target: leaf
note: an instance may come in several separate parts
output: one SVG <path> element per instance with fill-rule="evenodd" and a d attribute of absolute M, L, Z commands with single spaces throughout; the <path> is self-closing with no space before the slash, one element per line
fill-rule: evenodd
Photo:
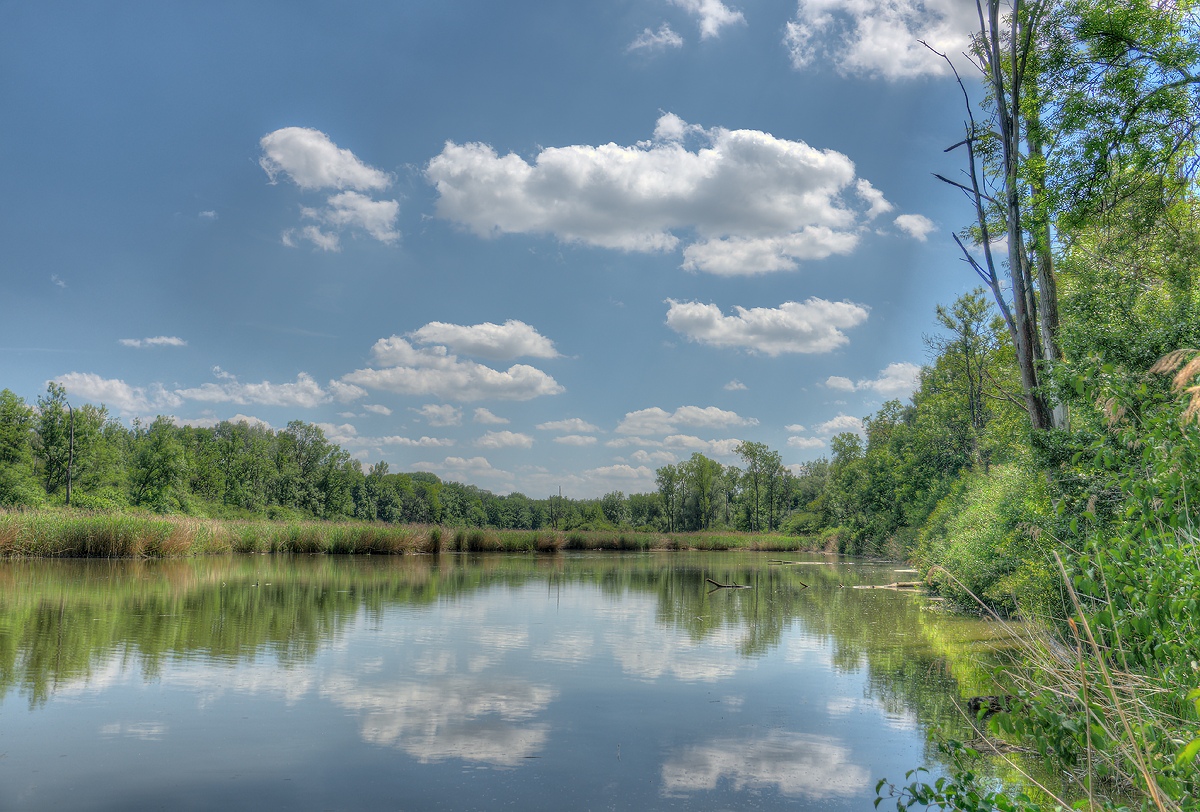
<path fill-rule="evenodd" d="M 1200 752 L 1200 738 L 1197 738 L 1186 745 L 1179 753 L 1176 757 L 1175 762 L 1176 766 L 1182 766 L 1193 761 Z"/>

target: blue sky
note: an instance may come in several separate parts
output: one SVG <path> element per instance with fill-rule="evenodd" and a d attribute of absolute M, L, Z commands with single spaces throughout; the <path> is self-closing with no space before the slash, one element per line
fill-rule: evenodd
<path fill-rule="evenodd" d="M 700 451 L 728 465 L 738 440 L 764 441 L 793 466 L 827 453 L 829 438 L 893 397 L 908 397 L 935 308 L 975 286 L 950 237 L 971 215 L 963 199 L 931 176 L 961 170 L 943 151 L 962 132 L 961 94 L 919 39 L 955 53 L 972 23 L 973 5 L 951 0 L 731 0 L 289 3 L 4 3 L 0 34 L 0 206 L 0 383 L 31 402 L 57 379 L 75 403 L 103 403 L 124 421 L 163 414 L 199 426 L 244 416 L 281 429 L 292 418 L 314 423 L 365 464 L 386 460 L 394 471 L 427 470 L 496 491 L 581 496 L 653 490 L 653 469 Z"/>

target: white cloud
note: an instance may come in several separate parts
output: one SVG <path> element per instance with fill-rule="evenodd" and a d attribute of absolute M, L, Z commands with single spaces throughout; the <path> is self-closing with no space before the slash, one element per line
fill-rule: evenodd
<path fill-rule="evenodd" d="M 744 391 L 748 389 L 748 387 L 737 379 L 734 379 L 724 385 L 723 389 L 727 391 Z"/>
<path fill-rule="evenodd" d="M 368 392 L 360 387 L 335 380 L 330 380 L 328 387 L 329 391 L 332 397 L 338 401 L 343 403 L 347 403 L 365 396 Z M 366 409 L 376 411 L 385 407 L 377 407 L 365 406 Z M 233 378 L 224 372 L 224 375 L 218 375 L 219 378 L 224 377 Z"/>
<path fill-rule="evenodd" d="M 345 382 L 407 395 L 429 395 L 447 400 L 468 401 L 490 398 L 513 400 L 524 400 L 565 391 L 550 375 L 532 366 L 518 363 L 503 372 L 471 361 L 460 361 L 442 345 L 418 349 L 399 336 L 378 340 L 373 349 L 376 362 L 386 367 L 359 369 L 342 377 Z"/>
<path fill-rule="evenodd" d="M 148 390 L 141 387 L 134 387 L 119 379 L 106 379 L 93 373 L 72 372 L 53 379 L 63 387 L 68 394 L 76 395 L 90 401 L 112 407 L 122 414 L 145 414 L 165 408 L 177 408 L 183 401 L 179 394 L 167 390 L 160 384 L 156 384 Z"/>
<path fill-rule="evenodd" d="M 302 189 L 310 190 L 326 188 L 364 190 L 383 189 L 391 184 L 391 176 L 362 162 L 349 150 L 337 147 L 325 133 L 312 128 L 286 127 L 272 132 L 262 137 L 260 144 L 263 154 L 259 162 L 273 184 L 283 174 Z"/>
<path fill-rule="evenodd" d="M 605 492 L 617 489 L 621 489 L 627 492 L 636 492 L 654 489 L 654 473 L 650 468 L 643 466 L 634 467 L 627 464 L 615 464 L 586 470 L 583 475 L 584 481 L 592 484 L 593 488 Z"/>
<path fill-rule="evenodd" d="M 742 12 L 729 9 L 721 0 L 669 0 L 672 4 L 699 18 L 699 25 L 702 39 L 710 38 L 719 36 L 721 29 L 732 24 L 745 22 Z"/>
<path fill-rule="evenodd" d="M 861 419 L 842 413 L 816 427 L 817 434 L 828 436 L 844 432 L 850 432 L 861 433 L 863 426 Z"/>
<path fill-rule="evenodd" d="M 777 308 L 746 308 L 735 306 L 736 315 L 725 316 L 717 305 L 668 300 L 667 325 L 691 340 L 719 347 L 742 348 L 772 356 L 784 353 L 827 353 L 849 342 L 843 330 L 860 325 L 867 320 L 869 310 L 866 306 L 848 302 L 833 302 L 813 297 L 802 303 L 786 302 Z"/>
<path fill-rule="evenodd" d="M 340 237 L 335 233 L 323 232 L 318 226 L 309 225 L 299 229 L 289 229 L 284 231 L 281 237 L 281 242 L 288 247 L 297 247 L 297 238 L 309 241 L 316 247 L 329 252 L 335 252 L 340 251 Z"/>
<path fill-rule="evenodd" d="M 384 189 L 392 183 L 391 176 L 362 162 L 348 150 L 337 147 L 326 134 L 314 129 L 291 127 L 273 131 L 259 140 L 263 153 L 259 163 L 274 184 L 281 175 L 288 177 L 302 190 L 336 189 L 337 193 L 329 196 L 321 208 L 306 206 L 301 208 L 302 216 L 318 223 L 285 230 L 280 238 L 285 246 L 296 247 L 299 241 L 306 241 L 322 251 L 337 252 L 341 247 L 341 233 L 348 229 L 361 231 L 384 243 L 393 243 L 401 237 L 395 226 L 400 206 L 396 200 L 376 200 L 361 192 Z"/>
<path fill-rule="evenodd" d="M 182 418 L 171 416 L 172 422 L 178 426 L 190 426 L 200 428 L 212 428 L 223 422 L 235 424 L 242 423 L 267 429 L 273 428 L 268 422 L 259 418 L 238 413 L 228 418 L 207 417 L 199 418 Z"/>
<path fill-rule="evenodd" d="M 601 431 L 598 427 L 580 418 L 570 418 L 562 420 L 542 423 L 536 426 L 537 429 L 545 431 L 554 431 L 580 433 L 595 432 Z"/>
<path fill-rule="evenodd" d="M 328 198 L 326 208 L 319 210 L 306 210 L 305 214 L 338 229 L 357 228 L 366 232 L 379 241 L 389 243 L 396 241 L 401 235 L 395 228 L 399 210 L 399 203 L 394 200 L 376 200 L 355 191 L 345 191 Z"/>
<path fill-rule="evenodd" d="M 329 402 L 333 396 L 321 388 L 309 374 L 301 372 L 294 383 L 274 384 L 268 381 L 254 384 L 243 384 L 235 380 L 223 384 L 205 383 L 199 387 L 176 390 L 176 394 L 182 398 L 207 402 L 229 402 L 241 405 L 252 404 L 271 406 L 310 408 Z"/>
<path fill-rule="evenodd" d="M 378 404 L 365 404 L 361 407 L 366 411 L 383 416 L 389 416 L 393 413 L 391 409 L 385 406 Z"/>
<path fill-rule="evenodd" d="M 798 424 L 793 424 L 785 426 L 785 430 L 790 433 L 797 434 L 804 432 L 808 430 L 802 425 Z"/>
<path fill-rule="evenodd" d="M 683 41 L 682 37 L 670 28 L 669 24 L 663 23 L 656 32 L 646 27 L 641 34 L 630 43 L 626 50 L 629 52 L 644 51 L 650 52 L 682 47 Z"/>
<path fill-rule="evenodd" d="M 944 61 L 921 44 L 921 39 L 939 51 L 956 56 L 967 47 L 970 34 L 979 27 L 975 4 L 954 0 L 799 0 L 795 18 L 787 24 L 784 42 L 795 69 L 804 69 L 819 60 L 832 64 L 844 75 L 867 75 L 893 80 L 944 74 L 949 70 Z"/>
<path fill-rule="evenodd" d="M 136 348 L 162 346 L 181 347 L 188 345 L 186 341 L 180 338 L 172 336 L 157 336 L 141 339 L 120 339 L 119 343 L 123 346 Z"/>
<path fill-rule="evenodd" d="M 481 407 L 474 409 L 474 422 L 487 425 L 501 425 L 510 423 L 510 420 L 496 415 L 486 408 Z"/>
<path fill-rule="evenodd" d="M 658 407 L 649 408 L 627 413 L 616 429 L 617 433 L 631 435 L 665 435 L 674 432 L 681 426 L 704 428 L 725 428 L 733 426 L 744 426 L 757 425 L 758 421 L 753 418 L 743 418 L 734 412 L 712 407 L 683 406 L 671 413 Z"/>
<path fill-rule="evenodd" d="M 532 437 L 523 433 L 504 430 L 505 431 L 488 431 L 474 442 L 477 447 L 492 449 L 515 448 L 531 448 L 534 441 Z"/>
<path fill-rule="evenodd" d="M 449 404 L 427 404 L 419 408 L 410 408 L 410 410 L 422 416 L 428 425 L 438 427 L 462 425 L 462 409 Z"/>
<path fill-rule="evenodd" d="M 485 457 L 464 458 L 460 457 L 447 457 L 440 463 L 428 461 L 417 462 L 408 467 L 412 470 L 435 472 L 455 481 L 471 482 L 479 480 L 490 480 L 506 485 L 512 482 L 513 477 L 510 472 L 493 467 Z"/>
<path fill-rule="evenodd" d="M 921 214 L 906 214 L 895 217 L 894 224 L 905 233 L 921 242 L 925 242 L 928 236 L 936 227 L 933 221 Z"/>
<path fill-rule="evenodd" d="M 639 449 L 630 455 L 631 459 L 642 464 L 655 465 L 670 464 L 676 462 L 678 458 L 675 454 L 667 451 L 658 451 L 650 452 L 643 449 Z"/>
<path fill-rule="evenodd" d="M 335 425 L 335 424 L 321 422 L 315 424 L 324 434 L 327 440 L 339 446 L 361 445 L 362 443 L 358 436 L 356 428 L 350 424 Z"/>
<path fill-rule="evenodd" d="M 593 445 L 598 441 L 595 436 L 571 434 L 557 437 L 552 440 L 556 443 L 570 446 L 583 447 Z"/>
<path fill-rule="evenodd" d="M 824 439 L 813 437 L 790 436 L 787 441 L 787 447 L 796 448 L 805 450 L 810 449 L 823 448 L 826 444 Z"/>
<path fill-rule="evenodd" d="M 521 321 L 509 319 L 502 325 L 487 322 L 475 325 L 458 325 L 439 322 L 432 322 L 407 335 L 422 344 L 434 343 L 446 345 L 450 350 L 493 360 L 508 360 L 524 356 L 543 358 L 558 358 L 559 354 L 551 340 L 539 334 L 535 328 Z"/>
<path fill-rule="evenodd" d="M 415 447 L 428 448 L 447 447 L 455 445 L 455 441 L 451 439 L 439 438 L 435 438 L 424 436 L 417 439 L 394 435 L 378 438 L 378 443 L 385 445 L 395 445 L 405 447 Z"/>
<path fill-rule="evenodd" d="M 878 216 L 893 210 L 893 205 L 885 199 L 882 193 L 878 190 L 866 179 L 860 179 L 856 182 L 855 189 L 860 198 L 869 205 L 866 213 L 867 219 L 873 219 Z"/>
<path fill-rule="evenodd" d="M 691 435 L 676 434 L 665 437 L 662 443 L 664 447 L 684 451 L 688 453 L 699 452 L 711 456 L 733 456 L 736 452 L 736 448 L 742 441 L 736 438 L 715 439 L 707 440 Z"/>
<path fill-rule="evenodd" d="M 51 281 L 54 285 L 60 289 L 66 289 L 68 286 L 66 282 L 57 274 L 51 274 Z"/>
<path fill-rule="evenodd" d="M 659 252 L 676 250 L 682 242 L 678 232 L 698 240 L 684 249 L 684 268 L 716 273 L 741 275 L 793 269 L 798 261 L 852 252 L 873 210 L 877 212 L 882 201 L 862 192 L 873 187 L 857 184 L 854 165 L 845 155 L 751 130 L 704 129 L 666 112 L 659 120 L 654 140 L 632 145 L 578 145 L 543 149 L 531 163 L 513 153 L 502 156 L 486 143 L 448 144 L 427 164 L 426 177 L 437 189 L 436 213 L 485 238 L 507 233 L 553 234 L 563 241 L 628 251 Z M 693 151 L 681 143 L 687 133 L 704 143 Z"/>
<path fill-rule="evenodd" d="M 203 219 L 212 220 L 218 219 L 218 213 L 214 210 L 204 210 L 199 213 L 199 217 Z"/>
<path fill-rule="evenodd" d="M 830 376 L 825 382 L 826 387 L 834 390 L 850 392 L 859 391 L 871 391 L 888 398 L 907 398 L 917 387 L 921 370 L 920 366 L 906 362 L 891 363 L 874 379 L 861 379 L 856 382 L 842 376 Z"/>

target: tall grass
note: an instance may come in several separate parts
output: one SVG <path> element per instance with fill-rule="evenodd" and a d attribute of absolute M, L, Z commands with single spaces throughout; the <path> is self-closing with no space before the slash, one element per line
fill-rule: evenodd
<path fill-rule="evenodd" d="M 442 528 L 437 526 L 303 520 L 206 519 L 135 514 L 59 511 L 0 512 L 0 557 L 166 557 L 218 553 L 383 554 L 470 552 L 557 553 L 564 550 L 644 551 L 654 549 L 699 550 L 745 550 L 791 552 L 820 549 L 822 540 L 815 538 L 723 532 L 667 534 L 627 530 L 500 530 L 489 528 Z"/>

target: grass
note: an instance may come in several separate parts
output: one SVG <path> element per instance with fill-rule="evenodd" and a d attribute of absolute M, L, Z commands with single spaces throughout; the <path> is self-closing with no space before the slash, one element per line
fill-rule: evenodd
<path fill-rule="evenodd" d="M 368 522 L 327 522 L 314 520 L 208 519 L 129 513 L 93 513 L 65 510 L 0 511 L 0 557 L 80 557 L 97 558 L 174 557 L 217 553 L 394 554 L 472 552 L 556 553 L 565 550 L 645 551 L 650 550 L 741 550 L 791 552 L 821 550 L 820 538 L 724 532 L 666 534 L 628 530 L 499 530 L 491 528 L 447 528 L 425 525 L 396 525 Z"/>

